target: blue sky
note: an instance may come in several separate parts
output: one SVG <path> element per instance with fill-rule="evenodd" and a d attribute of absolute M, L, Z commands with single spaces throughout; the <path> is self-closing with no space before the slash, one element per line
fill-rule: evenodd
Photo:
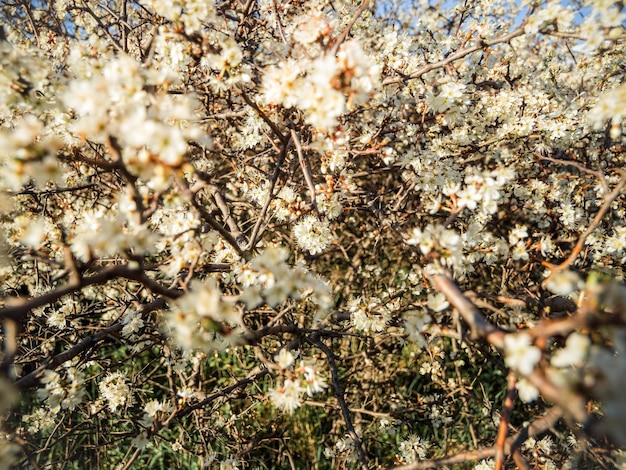
<path fill-rule="evenodd" d="M 576 15 L 575 20 L 577 24 L 583 21 L 583 19 L 591 13 L 591 7 L 583 7 L 580 11 L 580 13 Z M 455 7 L 456 5 L 465 3 L 465 0 L 445 0 L 443 7 L 444 10 L 449 10 Z M 385 6 L 389 4 L 389 2 L 379 0 L 377 3 L 377 11 L 381 14 L 384 12 Z M 526 7 L 521 14 L 517 16 L 515 20 L 518 25 L 523 19 L 528 8 Z M 567 5 L 574 5 L 574 3 L 568 0 L 562 0 L 560 4 Z M 406 0 L 405 5 L 410 9 L 410 2 Z M 519 5 L 521 0 L 516 0 L 514 3 Z M 434 1 L 430 3 L 435 3 Z"/>

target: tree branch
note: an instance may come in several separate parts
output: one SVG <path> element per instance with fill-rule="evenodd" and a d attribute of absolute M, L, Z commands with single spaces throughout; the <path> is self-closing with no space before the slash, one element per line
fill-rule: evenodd
<path fill-rule="evenodd" d="M 404 82 L 406 80 L 418 78 L 431 71 L 443 67 L 472 53 L 500 43 L 505 43 L 510 41 L 515 38 L 523 35 L 526 21 L 524 21 L 519 28 L 510 33 L 504 35 L 494 39 L 488 40 L 480 39 L 476 45 L 461 49 L 442 60 L 432 63 L 426 65 L 409 75 L 398 77 L 385 79 L 381 84 L 387 85 Z"/>
<path fill-rule="evenodd" d="M 552 271 L 550 274 L 542 283 L 544 287 L 551 278 L 557 273 L 563 271 L 572 265 L 582 250 L 588 237 L 598 228 L 607 212 L 609 211 L 612 204 L 619 196 L 626 185 L 626 172 L 622 171 L 622 178 L 617 184 L 611 193 L 609 193 L 604 202 L 598 211 L 590 224 L 585 231 L 579 238 L 567 259 L 558 265 L 554 265 L 547 263 L 543 263 Z"/>
<path fill-rule="evenodd" d="M 103 329 L 99 332 L 85 338 L 77 344 L 66 351 L 46 360 L 36 369 L 15 382 L 14 386 L 20 390 L 24 390 L 38 385 L 41 378 L 45 370 L 53 369 L 62 364 L 68 361 L 85 351 L 95 346 L 109 336 L 120 332 L 124 326 L 120 321 Z M 163 298 L 142 306 L 141 311 L 142 315 L 164 307 L 166 302 Z"/>
<path fill-rule="evenodd" d="M 148 277 L 143 271 L 131 269 L 127 264 L 108 267 L 102 269 L 97 273 L 87 277 L 81 277 L 79 282 L 71 282 L 40 296 L 31 299 L 17 298 L 7 299 L 8 306 L 0 309 L 0 319 L 12 319 L 18 322 L 24 320 L 26 316 L 32 309 L 46 305 L 56 301 L 65 296 L 80 290 L 88 286 L 102 284 L 117 278 L 123 278 L 136 281 L 142 284 L 154 293 L 173 299 L 180 297 L 183 293 L 179 290 L 169 289 L 164 287 L 156 281 Z"/>
<path fill-rule="evenodd" d="M 292 127 L 291 132 L 291 136 L 296 148 L 297 153 L 300 165 L 307 185 L 310 193 L 311 204 L 317 214 L 318 212 L 315 194 L 315 188 L 310 169 L 310 166 L 307 159 L 302 150 L 302 147 L 298 136 L 296 131 Z"/>
<path fill-rule="evenodd" d="M 511 415 L 514 405 L 516 394 L 516 390 L 515 386 L 516 380 L 516 376 L 511 370 L 507 377 L 507 391 L 503 408 L 501 415 L 497 438 L 495 446 L 496 448 L 496 453 L 495 470 L 502 470 L 504 462 L 506 438 Z"/>
<path fill-rule="evenodd" d="M 246 251 L 250 251 L 254 249 L 258 241 L 259 233 L 261 226 L 264 221 L 270 205 L 274 197 L 274 191 L 282 165 L 288 152 L 291 141 L 291 134 L 289 134 L 288 139 L 283 144 L 277 160 L 276 166 L 270 180 L 270 186 L 267 199 L 266 200 L 259 216 L 256 222 L 250 237 L 250 242 Z"/>
<path fill-rule="evenodd" d="M 416 462 L 406 465 L 391 467 L 395 470 L 417 470 L 432 469 L 473 461 L 494 457 L 498 451 L 497 446 L 490 447 L 473 451 L 463 452 L 450 456 L 420 462 Z M 524 428 L 514 436 L 506 440 L 504 451 L 506 455 L 510 455 L 517 449 L 528 439 L 536 436 L 548 430 L 555 425 L 558 420 L 562 418 L 562 411 L 557 407 L 553 407 L 546 412 L 542 417 L 534 421 Z"/>
<path fill-rule="evenodd" d="M 344 398 L 344 393 L 339 380 L 339 376 L 333 353 L 321 340 L 317 340 L 310 339 L 308 340 L 313 345 L 319 348 L 327 357 L 332 377 L 333 389 L 334 387 L 336 397 L 340 405 L 347 431 L 354 443 L 360 465 L 363 470 L 368 470 L 369 467 L 366 455 L 362 447 L 361 441 L 352 423 L 350 414 L 350 410 Z"/>
<path fill-rule="evenodd" d="M 341 34 L 335 41 L 330 49 L 329 54 L 336 55 L 340 46 L 346 39 L 351 29 L 357 20 L 360 16 L 365 10 L 368 6 L 370 0 L 363 0 L 360 5 L 351 18 L 349 22 L 344 29 Z"/>
<path fill-rule="evenodd" d="M 502 349 L 504 345 L 504 341 L 505 331 L 490 323 L 480 312 L 463 294 L 453 281 L 448 276 L 437 274 L 429 277 L 429 279 L 437 291 L 443 293 L 449 302 L 458 310 L 465 321 L 470 326 L 473 338 L 484 338 L 498 349 Z"/>

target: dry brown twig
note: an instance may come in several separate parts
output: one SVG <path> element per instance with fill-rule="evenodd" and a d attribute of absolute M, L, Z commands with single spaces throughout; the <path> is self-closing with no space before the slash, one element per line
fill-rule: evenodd
<path fill-rule="evenodd" d="M 448 301 L 458 310 L 465 321 L 470 327 L 475 339 L 483 338 L 499 350 L 504 350 L 504 339 L 507 333 L 488 321 L 473 304 L 464 296 L 462 292 L 450 277 L 442 274 L 437 274 L 429 277 L 430 281 L 437 290 L 445 295 Z M 540 367 L 536 367 L 527 378 L 532 385 L 537 389 L 543 397 L 561 407 L 569 417 L 582 424 L 587 424 L 589 419 L 587 411 L 586 400 L 579 394 L 557 386 L 549 379 Z M 572 323 L 562 322 L 569 327 Z"/>
<path fill-rule="evenodd" d="M 466 48 L 463 48 L 445 58 L 435 62 L 425 65 L 416 71 L 407 76 L 404 76 L 385 79 L 382 84 L 385 85 L 400 83 L 410 79 L 418 78 L 427 73 L 433 70 L 444 67 L 457 60 L 461 59 L 470 54 L 477 51 L 482 50 L 494 45 L 508 42 L 515 38 L 524 34 L 526 21 L 521 23 L 519 28 L 505 35 L 490 40 L 480 39 L 477 44 Z"/>
<path fill-rule="evenodd" d="M 311 344 L 320 349 L 326 356 L 331 372 L 333 388 L 335 389 L 335 395 L 339 403 L 346 427 L 347 432 L 354 444 L 360 466 L 362 470 L 368 470 L 369 467 L 366 455 L 363 449 L 361 441 L 353 425 L 350 414 L 350 410 L 344 398 L 344 393 L 339 380 L 339 376 L 333 352 L 320 340 L 316 340 L 310 339 Z"/>
<path fill-rule="evenodd" d="M 553 407 L 546 412 L 542 417 L 533 421 L 513 436 L 505 440 L 504 451 L 505 455 L 511 455 L 520 448 L 525 441 L 532 437 L 538 436 L 552 428 L 562 417 L 562 410 L 558 407 Z M 495 457 L 498 450 L 496 445 L 482 449 L 463 452 L 444 457 L 392 467 L 395 470 L 416 470 L 435 469 L 462 463 Z"/>
<path fill-rule="evenodd" d="M 495 470 L 502 470 L 505 457 L 505 446 L 510 418 L 514 405 L 516 394 L 516 390 L 515 386 L 516 382 L 516 375 L 511 370 L 507 377 L 507 391 L 501 416 L 497 438 L 495 446 L 496 450 Z"/>
<path fill-rule="evenodd" d="M 605 200 L 594 217 L 592 221 L 583 234 L 580 235 L 576 244 L 567 259 L 557 265 L 545 262 L 543 265 L 552 271 L 550 275 L 545 278 L 542 284 L 543 288 L 554 275 L 565 270 L 572 265 L 584 247 L 587 239 L 601 224 L 604 217 L 610 209 L 612 204 L 619 196 L 626 185 L 626 171 L 621 171 L 622 177 L 611 192 L 606 196 Z"/>
<path fill-rule="evenodd" d="M 369 3 L 369 0 L 363 0 L 360 5 L 351 18 L 349 22 L 346 27 L 341 34 L 335 41 L 332 46 L 329 52 L 330 54 L 335 55 L 337 52 L 340 46 L 346 39 L 349 33 L 354 24 L 367 7 Z"/>

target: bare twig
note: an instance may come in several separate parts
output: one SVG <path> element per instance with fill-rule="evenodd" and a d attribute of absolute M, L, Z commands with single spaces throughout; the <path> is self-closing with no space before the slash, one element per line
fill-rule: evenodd
<path fill-rule="evenodd" d="M 568 335 L 572 332 L 578 330 L 588 324 L 585 320 L 589 317 L 586 315 L 580 315 L 578 314 L 572 317 L 567 317 L 556 319 L 551 319 L 540 321 L 531 328 L 526 331 L 533 338 L 548 338 L 556 336 L 566 337 Z"/>
<path fill-rule="evenodd" d="M 504 345 L 504 341 L 505 331 L 490 323 L 470 301 L 466 298 L 458 287 L 449 277 L 437 273 L 429 278 L 435 289 L 444 294 L 449 302 L 458 310 L 465 321 L 470 326 L 474 338 L 484 338 L 490 343 L 501 350 Z"/>
<path fill-rule="evenodd" d="M 496 450 L 495 470 L 502 470 L 505 456 L 505 447 L 506 439 L 511 413 L 514 405 L 516 394 L 515 384 L 516 382 L 516 377 L 514 372 L 510 371 L 507 378 L 507 391 L 501 416 L 497 438 L 495 446 Z"/>
<path fill-rule="evenodd" d="M 278 11 L 277 4 L 276 0 L 271 0 L 271 3 L 272 9 L 276 18 L 276 26 L 280 36 L 282 40 L 285 44 L 287 44 L 287 40 L 285 36 L 280 18 Z"/>
<path fill-rule="evenodd" d="M 69 294 L 79 291 L 84 288 L 93 285 L 103 284 L 111 280 L 118 278 L 124 278 L 136 281 L 142 284 L 156 294 L 173 299 L 181 297 L 182 291 L 166 288 L 140 270 L 132 269 L 126 264 L 107 267 L 100 270 L 97 273 L 87 277 L 82 277 L 78 283 L 71 282 L 58 288 L 34 298 L 30 299 L 17 298 L 7 302 L 8 306 L 0 309 L 0 319 L 12 319 L 16 321 L 22 321 L 32 309 L 52 303 Z"/>
<path fill-rule="evenodd" d="M 139 223 L 142 224 L 146 221 L 148 215 L 144 208 L 143 197 L 140 193 L 136 185 L 138 178 L 127 169 L 122 158 L 122 149 L 117 139 L 111 136 L 108 136 L 106 142 L 106 146 L 109 152 L 114 159 L 116 168 L 122 175 L 127 182 L 134 202 L 136 206 L 139 217 Z"/>
<path fill-rule="evenodd" d="M 34 23 L 33 18 L 31 14 L 30 7 L 30 2 L 25 2 L 21 5 L 23 8 L 25 13 L 28 20 L 28 22 L 32 30 L 32 34 L 34 37 L 38 48 L 41 48 L 39 33 Z"/>
<path fill-rule="evenodd" d="M 307 159 L 302 150 L 302 148 L 297 132 L 293 129 L 291 129 L 291 136 L 293 141 L 296 148 L 297 153 L 300 165 L 304 175 L 304 177 L 310 193 L 311 204 L 317 214 L 318 212 L 315 194 L 315 188 L 311 173 L 309 164 Z"/>
<path fill-rule="evenodd" d="M 204 407 L 221 397 L 227 397 L 235 391 L 239 389 L 244 388 L 260 379 L 269 373 L 269 370 L 264 368 L 262 369 L 257 368 L 250 373 L 246 378 L 238 381 L 234 384 L 226 387 L 213 393 L 197 403 L 183 407 L 183 408 L 173 414 L 164 424 L 165 426 L 174 419 L 179 419 L 188 414 Z"/>
<path fill-rule="evenodd" d="M 354 428 L 350 414 L 350 410 L 345 400 L 343 390 L 340 383 L 339 376 L 333 352 L 321 341 L 310 339 L 309 341 L 326 355 L 329 365 L 331 371 L 333 387 L 335 391 L 335 394 L 340 406 L 346 427 L 347 432 L 353 441 L 357 454 L 360 466 L 363 470 L 368 470 L 369 466 L 361 441 Z"/>
<path fill-rule="evenodd" d="M 248 260 L 249 256 L 239 244 L 231 232 L 230 232 L 218 222 L 206 208 L 197 200 L 196 195 L 197 193 L 190 188 L 185 181 L 178 179 L 179 187 L 184 195 L 198 211 L 201 217 L 213 230 L 217 231 L 220 235 L 238 254 Z"/>
<path fill-rule="evenodd" d="M 558 159 L 543 155 L 537 152 L 534 152 L 533 155 L 540 160 L 549 161 L 559 165 L 571 166 L 577 169 L 582 172 L 593 176 L 599 179 L 605 193 L 609 193 L 609 189 L 605 179 L 604 174 L 601 170 L 593 170 L 586 167 L 580 163 L 576 161 L 572 160 L 564 160 Z"/>
<path fill-rule="evenodd" d="M 77 6 L 68 8 L 68 12 L 72 10 L 77 10 L 83 12 L 87 12 L 93 19 L 98 25 L 102 31 L 110 40 L 111 45 L 119 52 L 125 52 L 122 46 L 119 42 L 112 34 L 107 26 L 103 23 L 101 18 L 96 15 L 90 7 L 86 5 L 86 2 L 83 2 L 84 7 Z"/>
<path fill-rule="evenodd" d="M 535 368 L 534 372 L 525 378 L 538 390 L 543 398 L 559 406 L 566 413 L 578 422 L 584 425 L 588 424 L 589 418 L 587 411 L 587 402 L 580 394 L 572 392 L 565 387 L 559 387 L 547 378 L 544 372 L 539 368 Z"/>
<path fill-rule="evenodd" d="M 253 8 L 256 3 L 256 0 L 248 0 L 242 10 L 242 15 L 244 18 L 248 15 L 249 15 Z"/>
<path fill-rule="evenodd" d="M 542 284 L 545 288 L 546 283 L 557 273 L 565 270 L 572 265 L 582 250 L 588 237 L 598 228 L 607 212 L 609 211 L 612 204 L 619 196 L 626 185 L 626 172 L 622 172 L 622 177 L 613 190 L 606 197 L 604 202 L 596 214 L 592 221 L 583 234 L 579 237 L 577 242 L 567 259 L 558 265 L 554 265 L 550 263 L 543 263 L 552 271 Z"/>
<path fill-rule="evenodd" d="M 349 408 L 351 413 L 360 414 L 371 416 L 379 418 L 390 418 L 392 415 L 389 413 L 380 412 L 376 412 L 362 408 Z M 304 403 L 305 405 L 318 407 L 323 408 L 328 408 L 328 407 L 340 409 L 340 405 L 326 402 L 319 402 L 311 400 L 306 400 Z"/>
<path fill-rule="evenodd" d="M 506 332 L 491 324 L 465 296 L 451 279 L 443 275 L 434 275 L 430 277 L 432 284 L 439 292 L 443 293 L 451 304 L 459 311 L 466 322 L 470 325 L 475 337 L 484 338 L 498 349 L 503 349 Z M 557 386 L 548 379 L 540 369 L 536 368 L 531 375 L 527 377 L 531 384 L 536 387 L 544 398 L 558 405 L 579 423 L 587 423 L 588 415 L 586 411 L 586 402 L 582 396 Z"/>
<path fill-rule="evenodd" d="M 70 187 L 57 187 L 53 189 L 43 190 L 23 189 L 19 191 L 0 190 L 0 194 L 5 194 L 8 196 L 22 195 L 43 196 L 62 193 L 67 192 L 72 192 L 96 187 L 96 185 L 92 183 Z"/>
<path fill-rule="evenodd" d="M 346 39 L 351 29 L 357 20 L 360 16 L 365 10 L 368 6 L 370 0 L 363 0 L 360 5 L 351 18 L 349 22 L 344 29 L 341 34 L 335 41 L 332 46 L 329 52 L 330 54 L 335 55 L 341 45 Z"/>
<path fill-rule="evenodd" d="M 496 446 L 486 448 L 467 452 L 462 452 L 454 455 L 420 462 L 416 462 L 406 465 L 393 467 L 394 470 L 414 470 L 433 469 L 461 463 L 495 457 L 497 450 Z M 504 448 L 505 455 L 510 455 L 517 449 L 528 439 L 536 436 L 552 428 L 555 424 L 562 416 L 562 411 L 557 407 L 553 407 L 546 412 L 542 417 L 532 422 L 518 433 L 514 436 L 507 439 Z"/>
<path fill-rule="evenodd" d="M 33 387 L 37 385 L 45 370 L 53 369 L 77 356 L 83 352 L 94 347 L 106 338 L 119 332 L 123 329 L 124 325 L 119 322 L 105 328 L 94 334 L 85 338 L 81 341 L 69 349 L 46 360 L 36 369 L 15 382 L 15 387 L 21 390 Z M 165 303 L 164 299 L 158 299 L 158 300 L 142 306 L 141 311 L 142 315 L 164 307 Z"/>
<path fill-rule="evenodd" d="M 267 198 L 256 222 L 250 237 L 250 242 L 246 251 L 250 251 L 254 249 L 258 241 L 259 232 L 262 224 L 264 221 L 271 202 L 275 196 L 274 191 L 280 172 L 281 167 L 287 155 L 291 141 L 291 136 L 289 135 L 288 140 L 282 143 L 282 147 L 277 160 L 276 166 L 270 180 L 270 185 Z"/>
<path fill-rule="evenodd" d="M 512 456 L 516 466 L 517 466 L 518 470 L 530 470 L 528 464 L 519 449 L 515 449 L 512 453 Z"/>
<path fill-rule="evenodd" d="M 258 341 L 264 337 L 268 336 L 284 334 L 303 335 L 309 335 L 319 337 L 328 337 L 337 338 L 350 336 L 359 337 L 359 334 L 342 331 L 320 329 L 318 328 L 303 328 L 293 324 L 283 324 L 279 325 L 267 326 L 258 330 L 250 331 L 242 335 L 241 339 L 247 343 L 253 345 L 258 343 Z"/>
<path fill-rule="evenodd" d="M 15 386 L 20 390 L 24 390 L 38 385 L 41 378 L 46 370 L 53 369 L 77 356 L 82 352 L 93 347 L 98 343 L 110 335 L 120 332 L 124 325 L 121 323 L 116 323 L 103 329 L 97 333 L 84 339 L 77 344 L 66 351 L 46 360 L 36 369 L 15 382 Z"/>
<path fill-rule="evenodd" d="M 407 76 L 388 78 L 381 83 L 385 85 L 400 83 L 409 79 L 413 79 L 418 78 L 431 71 L 443 67 L 472 53 L 489 47 L 498 44 L 508 42 L 515 38 L 523 35 L 526 21 L 524 21 L 518 28 L 512 32 L 490 40 L 481 39 L 476 45 L 461 49 L 445 58 L 436 62 L 425 65 L 418 70 Z"/>
<path fill-rule="evenodd" d="M 255 110 L 255 111 L 272 130 L 281 142 L 285 143 L 289 137 L 284 135 L 283 134 L 278 127 L 267 115 L 263 110 L 261 110 L 257 104 L 249 98 L 245 91 L 241 90 L 241 95 L 245 102 L 251 107 Z"/>
<path fill-rule="evenodd" d="M 126 470 L 130 469 L 135 461 L 139 455 L 141 451 L 141 448 L 137 448 L 135 451 L 126 463 L 122 468 L 122 470 Z"/>
<path fill-rule="evenodd" d="M 248 243 L 243 232 L 242 231 L 236 221 L 233 217 L 227 204 L 219 189 L 216 185 L 207 183 L 206 186 L 213 198 L 217 206 L 221 211 L 223 220 L 226 222 L 232 234 L 235 238 L 240 246 L 244 246 Z"/>

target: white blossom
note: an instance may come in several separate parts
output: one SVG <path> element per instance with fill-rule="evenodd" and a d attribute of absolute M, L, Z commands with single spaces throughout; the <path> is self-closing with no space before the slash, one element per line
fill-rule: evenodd
<path fill-rule="evenodd" d="M 108 403 L 110 411 L 115 412 L 118 408 L 132 403 L 132 393 L 130 387 L 124 374 L 120 372 L 115 372 L 107 375 L 99 384 L 99 389 L 102 396 Z"/>
<path fill-rule="evenodd" d="M 527 333 L 519 333 L 515 334 L 507 334 L 504 339 L 505 361 L 506 365 L 514 369 L 524 375 L 531 375 L 535 365 L 541 357 L 541 351 L 536 346 L 532 345 L 531 338 Z"/>
<path fill-rule="evenodd" d="M 589 350 L 590 344 L 590 340 L 588 336 L 574 332 L 568 336 L 565 347 L 556 351 L 552 356 L 550 362 L 552 366 L 557 367 L 579 366 L 581 365 Z"/>
<path fill-rule="evenodd" d="M 297 242 L 302 248 L 308 251 L 313 255 L 321 253 L 329 246 L 332 240 L 332 235 L 328 221 L 323 220 L 321 221 L 316 217 L 312 215 L 307 215 L 301 221 L 294 225 L 293 232 Z"/>

